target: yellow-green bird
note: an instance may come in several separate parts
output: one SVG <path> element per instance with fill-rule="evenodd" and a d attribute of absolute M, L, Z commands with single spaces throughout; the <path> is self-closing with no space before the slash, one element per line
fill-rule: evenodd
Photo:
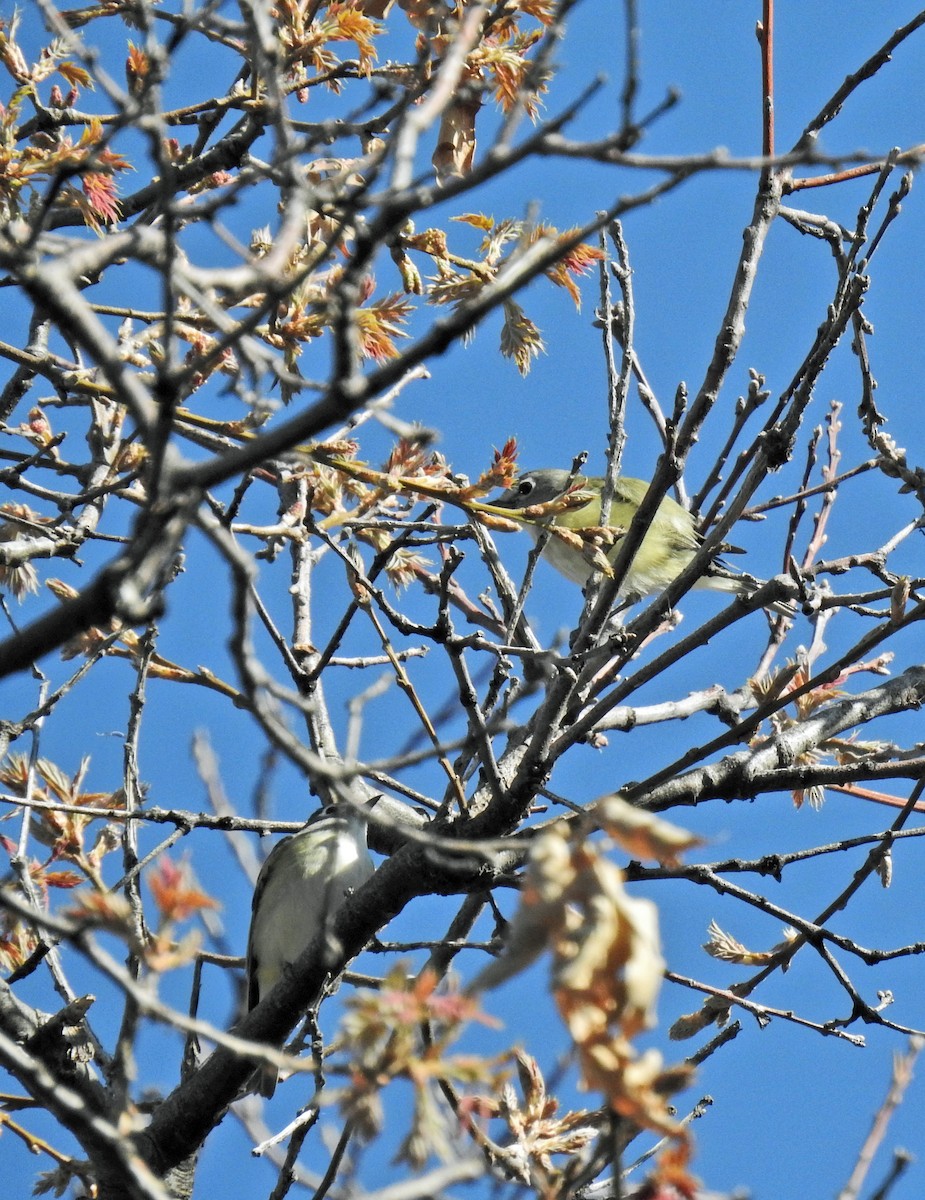
<path fill-rule="evenodd" d="M 666 589 L 692 561 L 703 541 L 689 512 L 667 495 L 661 502 L 619 589 L 619 597 L 632 601 Z M 588 493 L 587 503 L 559 512 L 548 521 L 539 517 L 523 526 L 536 542 L 548 523 L 571 531 L 600 526 L 603 478 L 574 475 L 568 470 L 548 468 L 526 471 L 491 505 L 516 511 L 554 501 L 574 490 L 576 501 L 581 494 Z M 542 555 L 566 577 L 584 587 L 595 568 L 579 548 L 551 534 Z M 642 479 L 620 476 L 616 479 L 608 526 L 627 530 L 650 486 Z M 749 595 L 761 585 L 759 580 L 734 572 L 720 560 L 714 560 L 694 586 L 735 594 Z M 769 605 L 774 611 L 793 616 L 793 606 L 781 603 Z M 611 563 L 619 551 L 621 536 L 606 552 Z"/>

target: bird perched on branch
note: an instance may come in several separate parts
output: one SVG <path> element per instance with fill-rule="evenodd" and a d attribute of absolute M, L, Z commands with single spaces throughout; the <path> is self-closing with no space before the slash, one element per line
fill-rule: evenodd
<path fill-rule="evenodd" d="M 491 506 L 525 514 L 524 526 L 535 543 L 546 529 L 550 531 L 542 555 L 566 577 L 584 587 L 596 567 L 605 568 L 616 559 L 621 542 L 650 486 L 645 480 L 617 476 L 607 528 L 600 527 L 603 478 L 578 475 L 563 469 L 538 469 L 522 473 Z M 669 496 L 663 497 L 619 588 L 619 597 L 632 601 L 666 589 L 692 561 L 703 543 L 690 513 Z M 760 580 L 732 571 L 722 560 L 713 560 L 694 586 L 740 595 L 750 595 L 762 585 Z M 791 617 L 795 610 L 787 603 L 773 603 L 767 607 Z M 585 539 L 578 531 L 588 531 Z"/>
<path fill-rule="evenodd" d="M 247 951 L 247 1010 L 254 1008 L 281 978 L 286 970 L 325 928 L 350 893 L 361 886 L 375 870 L 367 848 L 366 823 L 356 806 L 343 802 L 319 810 L 299 832 L 280 841 L 267 857 L 259 873 L 252 904 L 252 912 Z M 275 1068 L 261 1069 L 257 1086 L 262 1096 L 272 1096 L 278 1079 Z"/>

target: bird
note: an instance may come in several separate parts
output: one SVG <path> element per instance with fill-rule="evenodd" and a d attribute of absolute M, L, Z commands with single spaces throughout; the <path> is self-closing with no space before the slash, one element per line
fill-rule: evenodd
<path fill-rule="evenodd" d="M 313 815 L 301 830 L 277 843 L 262 865 L 255 888 L 248 940 L 246 966 L 248 1011 L 253 1010 L 328 923 L 349 895 L 370 877 L 375 869 L 367 848 L 366 822 L 356 806 L 345 801 L 326 806 Z M 278 1078 L 276 1068 L 266 1067 L 257 1072 L 256 1089 L 265 1097 L 273 1096 Z"/>
<path fill-rule="evenodd" d="M 631 602 L 664 590 L 685 570 L 704 543 L 691 514 L 671 497 L 663 497 L 619 588 L 618 597 Z M 583 476 L 564 469 L 544 468 L 522 472 L 508 489 L 490 503 L 496 508 L 520 511 L 557 500 L 567 493 L 574 494 L 576 505 L 545 519 L 541 515 L 523 525 L 536 543 L 549 525 L 572 531 L 599 527 L 604 478 Z M 615 560 L 622 539 L 650 486 L 645 480 L 624 476 L 616 477 L 608 525 L 622 530 L 611 547 L 604 548 L 611 563 Z M 582 549 L 551 533 L 543 549 L 543 558 L 570 580 L 585 587 L 595 568 Z M 714 559 L 694 586 L 743 596 L 755 592 L 762 582 L 732 570 L 721 559 Z M 776 612 L 792 617 L 794 606 L 781 602 L 768 605 Z M 587 493 L 587 502 L 581 505 L 576 502 Z"/>

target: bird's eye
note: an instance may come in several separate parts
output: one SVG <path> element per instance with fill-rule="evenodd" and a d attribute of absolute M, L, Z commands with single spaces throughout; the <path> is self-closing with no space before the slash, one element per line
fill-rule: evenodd
<path fill-rule="evenodd" d="M 535 484 L 533 480 L 529 479 L 525 479 L 520 481 L 517 487 L 517 494 L 520 496 L 527 496 L 534 490 Z"/>

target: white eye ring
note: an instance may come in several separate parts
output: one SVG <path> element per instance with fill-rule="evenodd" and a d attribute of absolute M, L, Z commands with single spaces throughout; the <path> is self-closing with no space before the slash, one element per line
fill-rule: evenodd
<path fill-rule="evenodd" d="M 517 491 L 520 496 L 527 496 L 534 490 L 535 484 L 533 480 L 525 479 L 518 484 Z"/>

